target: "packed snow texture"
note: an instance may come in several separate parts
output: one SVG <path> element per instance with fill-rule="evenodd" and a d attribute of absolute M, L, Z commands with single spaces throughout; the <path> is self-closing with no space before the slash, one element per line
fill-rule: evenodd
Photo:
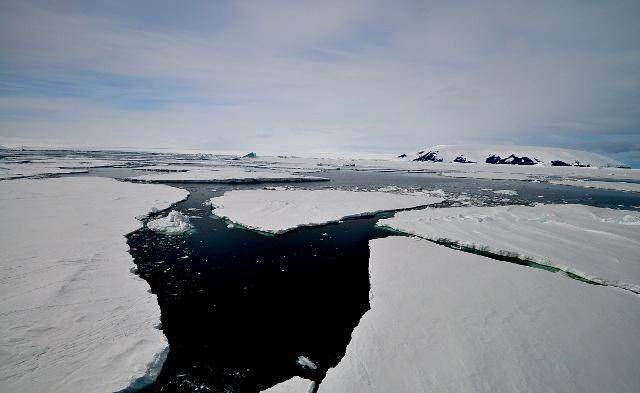
<path fill-rule="evenodd" d="M 248 170 L 241 168 L 228 166 L 222 167 L 203 169 L 192 169 L 182 172 L 156 172 L 129 178 L 126 180 L 144 182 L 182 182 L 186 183 L 190 182 L 203 183 L 245 183 L 268 182 L 294 182 L 317 181 L 324 181 L 328 179 L 322 177 L 297 175 L 286 172 L 279 171 L 259 170 Z"/>
<path fill-rule="evenodd" d="M 639 258 L 640 240 L 640 212 L 600 208 L 582 205 L 538 205 L 534 206 L 458 207 L 397 213 L 393 218 L 382 220 L 377 224 L 432 240 L 447 240 L 462 245 L 507 256 L 514 256 L 561 269 L 594 281 L 617 286 L 640 293 L 640 262 Z"/>
<path fill-rule="evenodd" d="M 640 341 L 636 339 L 640 318 L 640 304 L 637 297 L 611 288 L 590 285 L 555 274 L 514 264 L 504 263 L 480 256 L 450 249 L 421 239 L 400 237 L 370 240 L 371 307 L 354 331 L 345 356 L 335 368 L 329 370 L 319 389 L 319 393 L 373 392 L 377 393 L 454 392 L 621 392 L 640 391 L 640 374 L 636 371 L 640 358 Z M 268 391 L 274 393 L 291 391 L 285 382 L 281 391 L 277 386 Z"/>
<path fill-rule="evenodd" d="M 147 227 L 153 231 L 169 235 L 177 235 L 186 233 L 192 230 L 193 228 L 188 217 L 178 211 L 172 210 L 167 216 L 152 220 L 147 223 Z"/>
<path fill-rule="evenodd" d="M 514 164 L 520 162 L 527 162 L 531 164 L 556 165 L 560 166 L 565 165 L 570 166 L 587 165 L 599 167 L 613 167 L 624 166 L 622 162 L 594 153 L 576 150 L 558 148 L 527 146 L 498 145 L 494 146 L 470 145 L 437 145 L 423 149 L 419 152 L 406 155 L 405 159 L 412 160 L 423 160 L 435 162 L 454 163 L 495 163 Z"/>
<path fill-rule="evenodd" d="M 403 209 L 433 204 L 441 202 L 442 198 L 422 194 L 404 195 L 382 192 L 365 192 L 334 190 L 266 190 L 236 190 L 227 192 L 221 196 L 210 199 L 214 214 L 251 229 L 277 234 L 302 226 L 321 225 L 348 217 L 364 215 L 384 211 Z"/>
<path fill-rule="evenodd" d="M 159 329 L 160 311 L 155 295 L 150 293 L 148 284 L 132 272 L 134 266 L 124 235 L 142 226 L 135 216 L 142 216 L 155 209 L 164 209 L 187 196 L 186 191 L 161 185 L 143 185 L 119 182 L 114 179 L 82 177 L 80 178 L 26 179 L 3 182 L 0 186 L 0 219 L 4 228 L 0 237 L 0 316 L 0 391 L 16 393 L 47 392 L 111 392 L 150 383 L 160 370 L 168 349 L 167 340 Z"/>
<path fill-rule="evenodd" d="M 640 183 L 619 182 L 605 181 L 572 180 L 558 180 L 556 181 L 551 181 L 551 183 L 558 184 L 574 186 L 579 187 L 604 189 L 621 191 L 640 192 Z"/>

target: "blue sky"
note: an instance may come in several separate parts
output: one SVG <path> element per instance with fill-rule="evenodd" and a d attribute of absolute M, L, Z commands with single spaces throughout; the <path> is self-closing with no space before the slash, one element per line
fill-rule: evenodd
<path fill-rule="evenodd" d="M 506 143 L 563 146 L 597 151 L 640 165 L 640 23 L 639 1 L 578 2 L 460 1 L 435 2 L 425 1 L 231 1 L 7 1 L 0 3 L 0 142 L 88 146 L 192 148 L 225 150 L 402 152 L 433 144 L 464 143 Z"/>

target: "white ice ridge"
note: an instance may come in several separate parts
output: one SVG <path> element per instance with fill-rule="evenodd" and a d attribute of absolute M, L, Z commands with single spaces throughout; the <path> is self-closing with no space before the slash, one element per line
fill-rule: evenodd
<path fill-rule="evenodd" d="M 573 273 L 596 282 L 617 286 L 640 293 L 640 212 L 618 210 L 579 205 L 539 205 L 533 206 L 459 207 L 397 213 L 393 218 L 382 220 L 377 224 L 432 240 L 447 240 L 465 246 L 498 254 L 526 259 Z"/>
<path fill-rule="evenodd" d="M 291 230 L 298 227 L 320 225 L 337 221 L 344 218 L 374 213 L 378 212 L 424 206 L 441 202 L 443 198 L 422 194 L 404 195 L 382 192 L 365 192 L 334 190 L 266 190 L 236 190 L 227 192 L 221 196 L 210 199 L 210 203 L 214 210 L 214 214 L 251 229 L 277 234 Z"/>
<path fill-rule="evenodd" d="M 353 333 L 344 357 L 336 367 L 329 370 L 319 389 L 319 393 L 339 393 L 370 392 L 374 393 L 457 392 L 640 392 L 640 374 L 636 371 L 640 357 L 640 341 L 637 336 L 640 319 L 640 303 L 637 297 L 609 288 L 591 285 L 520 265 L 496 262 L 488 258 L 454 250 L 418 238 L 391 237 L 370 241 L 371 308 L 363 317 Z M 276 385 L 269 393 L 288 392 L 286 382 L 281 390 Z"/>
<path fill-rule="evenodd" d="M 150 383 L 160 370 L 168 349 L 168 342 L 159 327 L 160 311 L 156 296 L 150 293 L 148 284 L 132 272 L 134 265 L 124 235 L 140 228 L 141 222 L 135 218 L 155 209 L 164 209 L 187 196 L 187 191 L 162 185 L 131 184 L 105 178 L 78 177 L 33 180 L 23 179 L 0 183 L 0 221 L 3 227 L 0 244 L 0 391 L 13 393 L 54 392 L 111 392 Z"/>
<path fill-rule="evenodd" d="M 556 184 L 568 185 L 572 186 L 588 188 L 592 188 L 612 190 L 636 192 L 640 192 L 640 183 L 623 182 L 603 181 L 577 180 L 555 180 L 549 182 Z"/>
<path fill-rule="evenodd" d="M 147 223 L 147 227 L 153 231 L 169 235 L 175 235 L 187 233 L 193 229 L 193 228 L 188 217 L 177 211 L 173 210 L 165 217 L 163 217 L 152 220 Z"/>
<path fill-rule="evenodd" d="M 191 182 L 196 183 L 245 183 L 268 182 L 294 182 L 317 181 L 324 181 L 328 179 L 315 176 L 298 175 L 282 171 L 258 170 L 249 170 L 237 167 L 213 167 L 206 169 L 192 169 L 182 172 L 155 172 L 135 177 L 126 178 L 127 180 L 141 182 L 180 182 L 187 183 Z"/>

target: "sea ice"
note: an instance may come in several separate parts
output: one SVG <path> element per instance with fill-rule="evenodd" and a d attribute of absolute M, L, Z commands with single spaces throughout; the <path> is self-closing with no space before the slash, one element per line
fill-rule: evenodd
<path fill-rule="evenodd" d="M 139 182 L 167 182 L 198 183 L 247 183 L 270 182 L 297 182 L 324 181 L 329 180 L 321 177 L 297 175 L 282 171 L 258 170 L 248 170 L 237 167 L 227 166 L 205 169 L 201 168 L 197 169 L 192 169 L 182 172 L 155 172 L 135 177 L 126 178 L 127 180 Z"/>
<path fill-rule="evenodd" d="M 296 361 L 301 367 L 314 370 L 317 369 L 317 365 L 311 360 L 305 356 L 300 356 L 299 355 Z"/>
<path fill-rule="evenodd" d="M 640 262 L 638 258 L 640 247 L 640 226 L 622 224 L 634 224 L 640 217 L 639 212 L 601 208 L 582 205 L 547 205 L 539 204 L 535 206 L 462 207 L 435 209 L 397 213 L 393 218 L 382 220 L 378 224 L 432 240 L 448 240 L 468 247 L 508 256 L 515 256 L 570 272 L 594 281 L 622 287 L 640 293 Z"/>
<path fill-rule="evenodd" d="M 313 386 L 314 382 L 300 377 L 296 376 L 269 389 L 262 391 L 264 393 L 313 393 Z"/>
<path fill-rule="evenodd" d="M 334 190 L 266 190 L 240 190 L 228 191 L 224 195 L 210 199 L 210 205 L 214 208 L 213 213 L 248 228 L 277 234 L 302 226 L 321 225 L 348 217 L 363 215 L 384 211 L 403 209 L 429 205 L 441 202 L 442 198 L 423 194 L 409 195 L 404 195 L 381 192 L 365 192 Z"/>
<path fill-rule="evenodd" d="M 172 210 L 167 216 L 149 221 L 146 226 L 153 231 L 169 235 L 174 235 L 183 234 L 192 230 L 193 228 L 188 217 L 178 211 Z"/>
<path fill-rule="evenodd" d="M 354 331 L 344 357 L 336 367 L 329 370 L 319 389 L 319 393 L 342 393 L 365 392 L 383 393 L 446 392 L 626 392 L 640 391 L 640 374 L 636 371 L 640 358 L 640 342 L 636 339 L 640 323 L 640 303 L 636 296 L 609 288 L 591 285 L 547 272 L 514 264 L 496 262 L 488 258 L 447 248 L 421 239 L 400 237 L 370 240 L 371 307 Z M 269 393 L 291 392 L 295 382 L 303 392 L 303 381 L 296 378 L 269 389 Z"/>
<path fill-rule="evenodd" d="M 518 194 L 518 192 L 514 190 L 496 190 L 492 193 L 503 195 L 517 196 Z"/>
<path fill-rule="evenodd" d="M 27 177 L 45 177 L 55 175 L 77 173 L 84 173 L 88 171 L 85 169 L 68 169 L 70 168 L 63 169 L 54 164 L 48 163 L 8 163 L 2 162 L 0 165 L 0 180 L 6 180 L 17 179 Z"/>
<path fill-rule="evenodd" d="M 168 351 L 167 340 L 159 329 L 160 311 L 155 295 L 151 294 L 147 283 L 131 272 L 134 267 L 124 235 L 142 226 L 135 217 L 144 215 L 153 209 L 164 209 L 187 196 L 187 191 L 162 185 L 144 185 L 127 183 L 105 178 L 76 177 L 66 178 L 12 180 L 0 183 L 0 219 L 4 229 L 0 238 L 0 316 L 0 390 L 13 393 L 50 392 L 111 392 L 151 383 L 159 371 Z"/>
<path fill-rule="evenodd" d="M 579 180 L 555 180 L 550 183 L 557 184 L 567 185 L 586 188 L 593 188 L 613 190 L 621 191 L 640 192 L 640 183 L 623 182 L 603 181 Z"/>

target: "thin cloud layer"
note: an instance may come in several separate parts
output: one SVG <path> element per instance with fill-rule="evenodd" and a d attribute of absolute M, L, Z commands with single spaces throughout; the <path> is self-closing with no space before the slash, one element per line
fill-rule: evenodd
<path fill-rule="evenodd" d="M 632 157 L 640 141 L 640 4 L 636 1 L 588 2 L 375 2 L 367 1 L 305 2 L 298 1 L 189 3 L 148 1 L 115 3 L 4 1 L 0 7 L 0 133 L 4 139 L 73 145 L 295 151 L 326 150 L 394 152 L 431 144 L 485 142 L 550 144 L 577 147 L 587 138 L 593 151 L 612 134 L 624 153 Z M 611 144 L 602 143 L 602 151 L 611 150 Z"/>

